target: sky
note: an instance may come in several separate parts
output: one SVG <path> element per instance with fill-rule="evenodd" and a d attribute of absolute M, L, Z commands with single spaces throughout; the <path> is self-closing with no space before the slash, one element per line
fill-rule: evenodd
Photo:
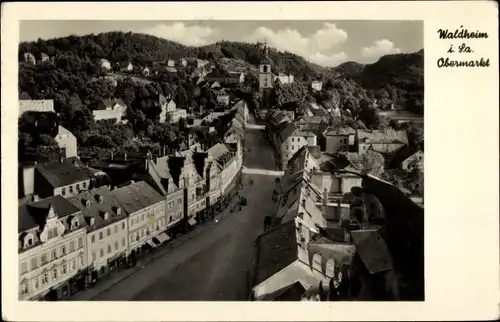
<path fill-rule="evenodd" d="M 347 61 L 353 61 L 361 63 L 373 63 L 385 54 L 415 52 L 423 48 L 423 21 L 380 20 L 298 21 L 286 21 L 282 20 L 266 21 L 225 21 L 221 20 L 183 21 L 130 21 L 62 20 L 31 20 L 20 22 L 20 41 L 34 41 L 39 38 L 46 39 L 76 35 L 114 31 L 133 32 L 144 33 L 178 42 L 190 46 L 201 46 L 222 40 L 254 42 L 267 40 L 268 45 L 282 51 L 288 51 L 304 57 L 308 61 L 324 66 L 333 67 Z"/>

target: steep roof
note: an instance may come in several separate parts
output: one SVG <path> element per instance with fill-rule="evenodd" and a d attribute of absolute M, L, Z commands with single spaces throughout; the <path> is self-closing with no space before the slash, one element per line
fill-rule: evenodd
<path fill-rule="evenodd" d="M 292 122 L 288 123 L 287 124 L 279 133 L 279 135 L 281 142 L 285 142 L 290 136 L 292 136 L 297 129 L 297 128 Z"/>
<path fill-rule="evenodd" d="M 59 219 L 76 213 L 80 210 L 66 199 L 59 195 L 53 196 L 28 205 L 20 205 L 18 208 L 18 232 L 21 233 L 21 232 L 35 228 L 44 224 L 48 214 L 49 208 L 53 207 L 55 213 Z"/>
<path fill-rule="evenodd" d="M 104 108 L 110 108 L 114 106 L 116 104 L 118 104 L 125 107 L 127 106 L 122 99 L 118 98 L 120 99 L 106 99 L 102 100 L 102 104 Z"/>
<path fill-rule="evenodd" d="M 148 184 L 144 181 L 140 181 L 123 187 L 120 189 L 114 190 L 113 195 L 117 200 L 123 209 L 129 214 L 131 214 L 148 207 L 158 203 L 164 200 L 163 196 L 161 195 L 154 189 Z"/>
<path fill-rule="evenodd" d="M 364 141 L 368 143 L 402 143 L 408 145 L 408 139 L 406 131 L 398 131 L 391 129 L 387 129 L 383 130 L 358 130 L 357 132 L 359 143 Z"/>
<path fill-rule="evenodd" d="M 384 240 L 382 239 L 377 230 L 372 229 L 368 230 L 361 230 L 351 231 L 352 240 L 356 248 L 356 252 L 362 260 L 370 274 L 374 274 L 392 269 L 393 267 L 392 258 L 388 248 Z"/>
<path fill-rule="evenodd" d="M 72 157 L 64 160 L 61 162 L 45 163 L 36 165 L 36 169 L 54 188 L 69 185 L 78 182 L 90 179 L 93 177 L 92 171 L 87 167 L 76 157 Z"/>
<path fill-rule="evenodd" d="M 345 135 L 354 135 L 356 132 L 352 127 L 348 126 L 340 126 L 342 127 L 334 128 L 330 128 L 326 131 L 325 136 Z"/>
<path fill-rule="evenodd" d="M 295 226 L 294 221 L 290 221 L 267 231 L 259 236 L 257 242 L 258 251 L 256 277 L 256 284 L 259 284 L 272 276 L 297 260 L 297 248 Z"/>

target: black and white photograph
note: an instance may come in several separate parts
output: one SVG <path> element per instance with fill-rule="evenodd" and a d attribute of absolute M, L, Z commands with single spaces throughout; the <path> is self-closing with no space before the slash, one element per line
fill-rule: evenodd
<path fill-rule="evenodd" d="M 423 130 L 424 74 L 423 21 L 352 21 L 21 21 L 19 52 L 19 246 L 19 296 L 21 300 L 75 301 L 424 301 L 423 211 L 424 149 Z"/>
<path fill-rule="evenodd" d="M 498 10 L 485 1 L 279 2 L 113 2 L 2 3 L 1 183 L 2 187 L 2 303 L 5 320 L 20 321 L 315 321 L 490 320 L 500 314 L 500 217 L 498 213 L 499 144 Z"/>

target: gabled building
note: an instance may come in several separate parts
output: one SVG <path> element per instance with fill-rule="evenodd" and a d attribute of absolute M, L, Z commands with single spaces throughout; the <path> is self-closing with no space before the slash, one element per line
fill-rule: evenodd
<path fill-rule="evenodd" d="M 357 150 L 359 154 L 363 154 L 370 149 L 376 152 L 384 154 L 391 153 L 403 147 L 408 145 L 409 143 L 406 131 L 398 131 L 391 129 L 387 129 L 383 130 L 357 130 L 356 137 Z"/>
<path fill-rule="evenodd" d="M 294 82 L 294 76 L 290 74 L 286 75 L 288 74 L 282 73 L 281 72 L 274 76 L 274 80 L 275 82 L 278 81 L 283 84 L 289 84 Z"/>
<path fill-rule="evenodd" d="M 355 143 L 355 139 L 356 131 L 352 128 L 348 126 L 343 126 L 336 128 L 329 128 L 323 132 L 326 139 L 326 147 L 325 152 L 330 153 L 347 152 L 354 149 Z"/>
<path fill-rule="evenodd" d="M 54 138 L 62 152 L 62 156 L 66 158 L 77 157 L 78 155 L 77 139 L 76 139 L 75 135 L 65 128 L 59 125 L 57 134 Z"/>
<path fill-rule="evenodd" d="M 417 147 L 409 146 L 403 146 L 403 147 L 395 151 L 388 156 L 388 168 L 393 169 L 400 169 L 408 171 L 415 170 L 423 170 L 424 166 L 424 152 Z"/>
<path fill-rule="evenodd" d="M 228 106 L 230 102 L 230 97 L 228 93 L 223 89 L 212 89 L 212 91 L 215 97 L 216 97 L 216 101 L 220 104 L 225 105 L 223 106 Z"/>
<path fill-rule="evenodd" d="M 106 120 L 116 120 L 116 123 L 120 123 L 126 114 L 127 107 L 122 99 L 110 99 L 106 100 L 102 100 L 97 107 L 97 109 L 93 110 L 93 116 L 95 121 Z"/>
<path fill-rule="evenodd" d="M 36 61 L 35 57 L 32 53 L 26 52 L 28 53 L 24 53 L 23 56 L 25 62 L 33 65 L 36 65 Z"/>
<path fill-rule="evenodd" d="M 323 82 L 318 80 L 313 80 L 311 84 L 311 88 L 315 91 L 321 91 L 323 86 Z"/>
<path fill-rule="evenodd" d="M 245 75 L 243 73 L 237 72 L 223 72 L 219 73 L 215 70 L 213 70 L 213 71 L 206 75 L 205 78 L 207 82 L 212 83 L 216 81 L 220 83 L 221 85 L 228 86 L 240 84 L 243 84 L 245 79 Z"/>
<path fill-rule="evenodd" d="M 111 69 L 111 63 L 106 59 L 100 59 L 99 62 L 99 66 L 106 71 L 112 70 Z"/>
<path fill-rule="evenodd" d="M 65 159 L 60 162 L 46 163 L 41 163 L 37 164 L 34 174 L 34 193 L 40 197 L 44 198 L 56 195 L 60 195 L 65 198 L 73 196 L 81 192 L 89 189 L 96 184 L 96 179 L 93 171 L 84 164 L 76 157 Z"/>
<path fill-rule="evenodd" d="M 80 210 L 85 222 L 87 228 L 86 235 L 86 241 L 87 249 L 86 256 L 90 274 L 92 280 L 96 280 L 111 271 L 125 264 L 128 253 L 128 222 L 127 218 L 128 214 L 121 206 L 118 200 L 112 196 L 116 191 L 125 188 L 119 188 L 113 191 L 106 187 L 100 187 L 79 194 L 68 199 L 73 205 Z"/>
<path fill-rule="evenodd" d="M 18 211 L 18 242 L 19 264 L 19 300 L 29 300 L 49 298 L 51 301 L 66 297 L 75 291 L 82 288 L 85 281 L 81 279 L 79 274 L 87 267 L 86 246 L 85 236 L 86 232 L 86 223 L 80 210 L 61 196 L 57 195 L 28 205 L 20 205 Z"/>
<path fill-rule="evenodd" d="M 51 99 L 47 100 L 19 100 L 19 117 L 21 117 L 24 113 L 28 112 L 45 113 L 52 113 L 56 114 L 55 110 L 54 109 L 54 101 Z"/>

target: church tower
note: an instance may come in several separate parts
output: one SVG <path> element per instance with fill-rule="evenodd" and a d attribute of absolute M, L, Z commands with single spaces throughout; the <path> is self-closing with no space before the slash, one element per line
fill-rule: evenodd
<path fill-rule="evenodd" d="M 273 75 L 271 71 L 271 62 L 268 56 L 267 39 L 266 37 L 264 44 L 265 58 L 261 63 L 259 67 L 259 92 L 261 95 L 261 108 L 265 108 L 266 103 L 268 99 L 271 90 L 272 90 L 274 82 L 273 79 Z"/>

